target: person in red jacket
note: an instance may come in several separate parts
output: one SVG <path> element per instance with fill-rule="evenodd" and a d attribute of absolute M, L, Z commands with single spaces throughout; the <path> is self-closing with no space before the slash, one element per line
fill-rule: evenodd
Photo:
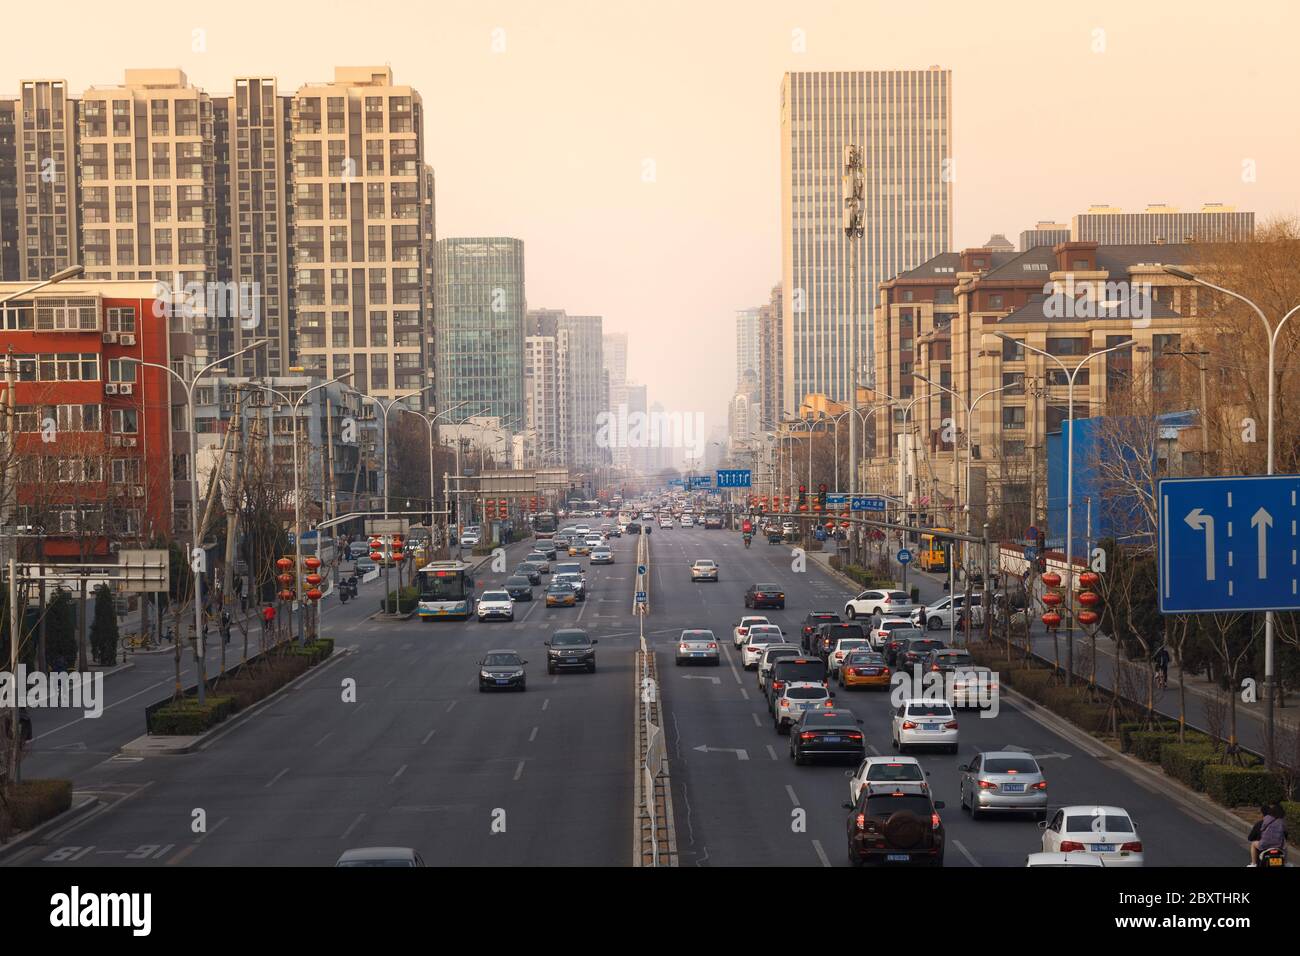
<path fill-rule="evenodd" d="M 267 603 L 262 611 L 263 627 L 264 634 L 268 632 L 272 629 L 276 613 L 272 604 Z"/>

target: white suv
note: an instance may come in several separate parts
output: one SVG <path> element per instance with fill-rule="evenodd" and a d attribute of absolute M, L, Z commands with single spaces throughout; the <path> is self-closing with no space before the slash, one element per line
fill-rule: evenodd
<path fill-rule="evenodd" d="M 846 617 L 851 620 L 861 616 L 867 617 L 909 611 L 913 609 L 914 605 L 908 593 L 900 590 L 873 589 L 864 591 L 846 603 L 844 611 Z"/>
<path fill-rule="evenodd" d="M 761 656 L 766 647 L 775 644 L 785 643 L 784 636 L 779 626 L 771 624 L 757 624 L 749 627 L 748 634 L 742 652 L 744 669 L 751 670 L 757 668 Z"/>
<path fill-rule="evenodd" d="M 913 746 L 932 746 L 941 747 L 955 754 L 958 749 L 958 721 L 950 704 L 944 700 L 910 699 L 900 703 L 893 716 L 891 730 L 893 748 L 900 753 Z"/>
<path fill-rule="evenodd" d="M 957 608 L 957 626 L 961 627 L 966 596 L 962 592 L 942 599 L 934 604 L 916 609 L 913 613 L 913 619 L 919 627 L 935 630 L 949 627 L 952 623 L 953 606 Z M 972 592 L 971 597 L 971 627 L 981 627 L 984 622 L 984 610 L 982 604 L 982 592 Z"/>
<path fill-rule="evenodd" d="M 831 695 L 825 684 L 808 682 L 793 682 L 786 686 L 774 702 L 774 728 L 781 734 L 789 733 L 790 728 L 799 718 L 802 713 L 809 710 L 834 706 Z"/>
<path fill-rule="evenodd" d="M 758 625 L 765 625 L 771 623 L 767 617 L 763 616 L 746 616 L 741 618 L 737 625 L 733 629 L 733 643 L 736 648 L 742 647 L 747 639 L 750 627 Z"/>

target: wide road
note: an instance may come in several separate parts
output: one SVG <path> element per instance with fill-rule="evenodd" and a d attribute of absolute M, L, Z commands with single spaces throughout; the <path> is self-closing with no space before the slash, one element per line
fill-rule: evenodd
<path fill-rule="evenodd" d="M 635 628 L 630 613 L 635 537 L 614 541 L 618 564 L 589 569 L 590 598 L 575 609 L 545 609 L 542 600 L 520 605 L 515 623 L 362 621 L 354 606 L 326 608 L 325 624 L 338 643 L 335 658 L 264 709 L 191 755 L 141 759 L 111 757 L 75 774 L 76 790 L 99 794 L 106 808 L 5 860 L 9 865 L 330 865 L 348 847 L 390 845 L 415 847 L 430 865 L 630 865 L 633 853 L 633 741 Z M 558 626 L 586 626 L 599 640 L 597 673 L 546 674 L 544 641 Z M 491 648 L 515 648 L 528 659 L 528 692 L 481 694 L 477 689 L 477 660 Z M 356 702 L 344 702 L 344 681 L 355 681 Z M 483 573 L 479 585 L 498 585 L 506 575 Z M 510 568 L 527 548 L 518 543 L 510 547 Z M 194 832 L 193 820 L 203 817 L 206 832 Z M 132 709 L 153 697 L 140 697 L 120 709 Z"/>
<path fill-rule="evenodd" d="M 681 865 L 846 865 L 847 768 L 839 764 L 796 767 L 788 755 L 789 738 L 776 733 L 752 671 L 744 671 L 730 640 L 731 628 L 744 613 L 764 613 L 797 641 L 803 614 L 812 609 L 841 611 L 850 591 L 808 559 L 806 570 L 796 571 L 790 545 L 771 546 L 758 537 L 747 551 L 738 532 L 678 528 L 653 534 L 651 612 L 645 627 L 658 654 Z M 1135 819 L 1149 866 L 1244 865 L 1245 840 L 1187 810 L 1105 759 L 1095 758 L 1003 700 L 996 718 L 980 718 L 971 710 L 960 715 L 961 748 L 958 755 L 916 754 L 928 771 L 936 799 L 947 802 L 942 814 L 948 837 L 945 866 L 1023 866 L 1026 854 L 1041 849 L 1040 832 L 1031 817 L 1001 817 L 974 822 L 958 806 L 958 767 L 976 750 L 1017 746 L 1038 755 L 1047 776 L 1053 805 L 1100 803 L 1125 807 Z M 864 719 L 869 752 L 891 753 L 888 695 L 882 692 L 840 692 L 838 700 Z M 681 628 L 712 628 L 725 654 L 718 668 L 675 667 L 672 654 Z M 746 611 L 742 596 L 750 583 L 771 581 L 786 589 L 785 611 Z M 688 566 L 696 558 L 712 558 L 721 565 L 720 583 L 691 583 Z"/>

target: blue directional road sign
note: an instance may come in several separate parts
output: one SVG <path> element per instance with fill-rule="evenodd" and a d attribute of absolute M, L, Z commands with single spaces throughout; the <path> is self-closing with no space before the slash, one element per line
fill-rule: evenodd
<path fill-rule="evenodd" d="M 647 601 L 647 593 L 644 591 L 637 591 L 635 594 L 635 603 L 640 604 L 645 604 Z"/>
<path fill-rule="evenodd" d="M 645 574 L 648 568 L 643 564 L 639 564 L 637 568 L 637 573 L 641 575 Z"/>
<path fill-rule="evenodd" d="M 912 559 L 912 555 L 909 549 L 903 548 L 897 552 L 897 559 L 899 563 L 905 565 L 910 563 Z"/>
<path fill-rule="evenodd" d="M 689 488 L 694 489 L 704 487 L 711 487 L 713 482 L 713 476 L 689 476 Z"/>
<path fill-rule="evenodd" d="M 686 488 L 686 482 L 681 479 L 671 479 L 669 482 L 669 487 Z"/>
<path fill-rule="evenodd" d="M 826 497 L 826 504 L 828 508 L 843 508 L 848 502 L 848 496 L 844 494 L 828 493 Z"/>
<path fill-rule="evenodd" d="M 731 469 L 729 470 L 718 470 L 716 474 L 716 488 L 752 488 L 752 471 L 747 469 Z"/>
<path fill-rule="evenodd" d="M 1297 564 L 1300 475 L 1165 479 L 1158 484 L 1158 524 L 1160 607 L 1163 613 L 1194 613 L 1300 609 L 1300 568 Z"/>
<path fill-rule="evenodd" d="M 886 502 L 884 498 L 856 496 L 852 498 L 851 510 L 856 511 L 861 511 L 884 512 L 886 509 Z"/>
<path fill-rule="evenodd" d="M 1026 560 L 1033 561 L 1037 559 L 1039 555 L 1038 547 L 1032 545 L 1024 547 L 1024 556 Z"/>

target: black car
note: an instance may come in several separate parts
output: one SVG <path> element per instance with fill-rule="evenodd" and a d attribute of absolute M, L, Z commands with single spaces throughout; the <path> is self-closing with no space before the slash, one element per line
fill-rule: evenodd
<path fill-rule="evenodd" d="M 521 658 L 517 652 L 511 650 L 499 649 L 487 652 L 479 663 L 479 677 L 478 682 L 480 692 L 498 689 L 516 689 L 522 691 L 526 690 L 526 677 L 524 666 L 527 662 Z"/>
<path fill-rule="evenodd" d="M 548 561 L 554 561 L 557 556 L 557 545 L 551 540 L 543 539 L 537 541 L 535 545 L 535 550 L 545 556 Z"/>
<path fill-rule="evenodd" d="M 541 585 L 541 573 L 539 568 L 535 565 L 525 562 L 523 562 L 515 569 L 514 576 L 525 577 L 531 585 Z"/>
<path fill-rule="evenodd" d="M 862 787 L 857 804 L 845 803 L 844 807 L 850 810 L 846 821 L 848 858 L 851 865 L 883 864 L 943 866 L 945 836 L 943 824 L 937 811 L 944 808 L 944 802 L 933 800 L 925 783 L 886 782 Z"/>
<path fill-rule="evenodd" d="M 814 633 L 816 637 L 810 638 L 812 646 L 810 652 L 825 659 L 834 648 L 839 640 L 846 639 L 867 639 L 867 633 L 862 624 L 842 622 L 820 624 Z"/>
<path fill-rule="evenodd" d="M 627 534 L 641 534 L 641 523 L 633 521 L 635 522 L 629 522 L 627 526 Z"/>
<path fill-rule="evenodd" d="M 508 577 L 504 585 L 504 589 L 514 601 L 532 601 L 534 597 L 532 588 L 533 582 L 526 575 L 519 574 Z"/>
<path fill-rule="evenodd" d="M 745 593 L 745 607 L 755 609 L 768 608 L 785 609 L 785 591 L 776 584 L 754 584 L 749 587 Z"/>
<path fill-rule="evenodd" d="M 590 637 L 585 630 L 575 628 L 557 629 L 550 641 L 544 642 L 547 649 L 547 674 L 554 674 L 561 669 L 584 669 L 593 674 L 596 669 L 596 656 L 594 647 L 599 641 Z"/>
<path fill-rule="evenodd" d="M 910 668 L 925 661 L 932 652 L 945 649 L 946 645 L 940 639 L 923 637 L 910 639 L 895 654 L 896 668 Z"/>
<path fill-rule="evenodd" d="M 845 708 L 806 710 L 790 729 L 790 755 L 796 765 L 802 765 L 816 759 L 835 759 L 860 763 L 865 755 L 865 740 L 860 725 L 864 722 Z"/>
<path fill-rule="evenodd" d="M 764 689 L 768 699 L 769 712 L 773 711 L 773 702 L 789 683 L 827 683 L 827 666 L 824 660 L 809 656 L 779 659 L 773 665 Z"/>
<path fill-rule="evenodd" d="M 801 628 L 801 645 L 805 650 L 809 650 L 811 636 L 820 625 L 830 623 L 837 623 L 841 620 L 837 612 L 814 611 L 808 613 L 803 620 Z"/>
<path fill-rule="evenodd" d="M 975 666 L 975 662 L 969 651 L 959 648 L 940 648 L 932 651 L 921 661 L 923 668 L 928 671 L 947 672 L 970 669 Z"/>

